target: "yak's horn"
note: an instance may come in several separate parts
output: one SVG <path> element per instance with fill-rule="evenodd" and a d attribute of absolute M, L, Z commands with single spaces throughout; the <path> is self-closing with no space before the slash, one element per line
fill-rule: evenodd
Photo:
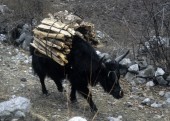
<path fill-rule="evenodd" d="M 122 60 L 128 55 L 129 51 L 129 49 L 126 53 L 120 56 L 115 59 L 116 62 L 120 62 Z"/>

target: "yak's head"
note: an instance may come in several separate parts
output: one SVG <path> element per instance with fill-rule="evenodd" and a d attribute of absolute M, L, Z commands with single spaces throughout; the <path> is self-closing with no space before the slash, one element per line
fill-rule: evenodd
<path fill-rule="evenodd" d="M 114 98 L 118 99 L 123 97 L 123 91 L 121 87 L 120 86 L 119 82 L 120 74 L 119 70 L 121 66 L 119 63 L 129 52 L 128 50 L 126 53 L 117 58 L 113 61 L 107 62 L 102 62 L 101 78 L 100 84 L 101 84 L 105 91 L 112 95 Z"/>

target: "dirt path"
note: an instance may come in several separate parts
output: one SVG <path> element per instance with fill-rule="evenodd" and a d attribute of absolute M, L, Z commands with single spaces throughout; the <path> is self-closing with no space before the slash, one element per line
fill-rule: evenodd
<path fill-rule="evenodd" d="M 0 43 L 0 102 L 7 100 L 12 97 L 17 96 L 22 96 L 30 99 L 32 104 L 32 108 L 31 110 L 34 114 L 47 119 L 50 121 L 67 121 L 70 117 L 77 116 L 81 116 L 86 118 L 90 121 L 107 121 L 107 117 L 110 116 L 116 117 L 120 115 L 122 116 L 123 121 L 170 121 L 170 110 L 168 107 L 158 108 L 152 108 L 148 106 L 141 105 L 142 100 L 148 97 L 157 101 L 161 102 L 165 100 L 164 98 L 159 96 L 158 94 L 161 89 L 166 91 L 170 90 L 170 88 L 160 87 L 156 86 L 146 90 L 145 85 L 140 85 L 136 86 L 137 91 L 133 93 L 131 85 L 126 82 L 125 80 L 121 80 L 121 83 L 125 91 L 125 95 L 123 99 L 119 100 L 114 99 L 113 97 L 103 92 L 102 88 L 98 85 L 91 89 L 93 94 L 93 98 L 99 110 L 98 114 L 91 113 L 88 105 L 86 101 L 80 96 L 78 96 L 78 103 L 72 104 L 68 101 L 69 84 L 65 83 L 65 89 L 68 91 L 65 93 L 59 93 L 57 90 L 55 85 L 53 81 L 49 79 L 46 80 L 47 88 L 51 94 L 49 96 L 45 96 L 41 94 L 40 84 L 37 77 L 33 75 L 30 62 L 28 53 L 14 47 Z"/>

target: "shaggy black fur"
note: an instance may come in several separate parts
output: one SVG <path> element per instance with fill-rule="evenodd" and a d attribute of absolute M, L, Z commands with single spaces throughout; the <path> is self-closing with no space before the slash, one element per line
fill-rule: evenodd
<path fill-rule="evenodd" d="M 72 48 L 70 54 L 68 55 L 68 59 L 69 63 L 65 66 L 61 66 L 57 63 L 51 59 L 47 57 L 41 57 L 34 54 L 34 49 L 32 46 L 30 49 L 32 57 L 32 66 L 34 70 L 35 73 L 39 76 L 42 87 L 42 91 L 44 95 L 48 93 L 45 86 L 44 81 L 45 77 L 48 76 L 52 78 L 56 84 L 58 88 L 59 91 L 63 91 L 62 82 L 62 80 L 66 77 L 66 73 L 67 75 L 72 87 L 71 88 L 70 100 L 75 102 L 76 98 L 76 91 L 78 91 L 88 102 L 90 106 L 93 111 L 97 111 L 97 109 L 95 105 L 92 100 L 92 96 L 88 88 L 88 84 L 94 86 L 99 82 L 104 89 L 104 90 L 118 99 L 123 97 L 123 91 L 121 91 L 121 88 L 118 81 L 120 76 L 119 73 L 119 64 L 113 61 L 111 62 L 104 63 L 99 57 L 96 53 L 96 52 L 91 45 L 78 36 L 74 36 L 72 40 Z"/>

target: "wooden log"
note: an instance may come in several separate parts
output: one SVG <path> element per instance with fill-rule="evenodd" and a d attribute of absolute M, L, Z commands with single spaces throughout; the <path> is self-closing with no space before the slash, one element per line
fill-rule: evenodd
<path fill-rule="evenodd" d="M 62 47 L 57 45 L 52 43 L 52 42 L 41 39 L 41 40 L 35 37 L 34 36 L 34 41 L 36 41 L 43 45 L 44 46 L 48 45 L 47 46 L 58 48 L 56 49 L 60 50 L 64 48 Z"/>
<path fill-rule="evenodd" d="M 71 37 L 72 35 L 68 32 L 64 30 L 60 29 L 57 28 L 52 26 L 41 24 L 37 26 L 39 27 L 38 28 L 46 30 L 50 30 L 58 33 L 64 34 L 66 36 Z"/>
<path fill-rule="evenodd" d="M 56 39 L 60 39 L 64 40 L 65 38 L 64 34 L 62 34 L 58 33 L 60 34 L 55 33 L 57 34 L 53 33 L 49 33 L 43 32 L 37 29 L 34 29 L 33 31 L 35 35 L 37 35 L 41 37 L 42 38 L 48 37 Z"/>
<path fill-rule="evenodd" d="M 34 43 L 30 43 L 30 45 L 34 47 L 36 49 L 41 53 L 48 56 L 49 57 L 51 57 L 51 54 L 50 53 L 46 53 L 45 51 L 40 49 L 40 48 L 37 47 L 39 46 Z M 61 65 L 64 66 L 65 64 L 63 61 L 54 55 L 52 59 Z"/>
<path fill-rule="evenodd" d="M 63 52 L 65 54 L 69 54 L 71 50 L 69 49 L 64 49 Z"/>
<path fill-rule="evenodd" d="M 39 39 L 44 42 L 45 41 L 46 42 L 47 41 L 51 43 L 66 49 L 69 49 L 69 46 L 71 44 L 73 43 L 71 42 L 69 42 L 69 45 L 67 45 L 66 45 L 64 40 L 62 41 L 58 39 L 46 38 L 42 38 L 36 35 L 33 35 L 38 39 Z"/>
<path fill-rule="evenodd" d="M 65 63 L 69 63 L 68 62 L 66 58 L 66 55 L 65 55 L 58 50 L 55 49 L 47 45 L 46 45 L 40 41 L 34 41 L 32 42 L 36 44 L 34 45 L 36 45 L 40 48 L 42 49 L 40 50 L 43 50 L 48 53 L 48 52 L 52 55 L 56 55 L 56 56 L 61 58 Z M 51 56 L 51 58 L 52 58 L 52 57 Z"/>
<path fill-rule="evenodd" d="M 62 41 L 61 41 L 57 39 L 58 40 L 54 39 L 48 39 L 47 37 L 47 40 L 55 44 L 64 48 L 69 49 L 69 46 L 64 43 L 66 42 Z M 46 40 L 45 39 L 45 41 L 46 41 Z M 71 42 L 70 43 L 71 45 Z"/>
<path fill-rule="evenodd" d="M 41 23 L 51 26 L 53 26 L 59 29 L 67 30 L 70 34 L 75 35 L 75 33 L 74 28 L 69 28 L 69 25 L 67 25 L 61 22 L 56 22 L 58 21 L 48 18 L 46 18 L 42 20 Z"/>
<path fill-rule="evenodd" d="M 44 40 L 41 40 L 35 37 L 34 36 L 34 41 L 36 41 L 45 47 L 46 45 L 51 47 L 58 48 L 56 49 L 60 50 L 65 54 L 69 54 L 70 52 L 70 48 L 66 45 L 65 44 L 62 46 L 54 44 L 56 43 L 53 44 L 52 42 Z"/>

